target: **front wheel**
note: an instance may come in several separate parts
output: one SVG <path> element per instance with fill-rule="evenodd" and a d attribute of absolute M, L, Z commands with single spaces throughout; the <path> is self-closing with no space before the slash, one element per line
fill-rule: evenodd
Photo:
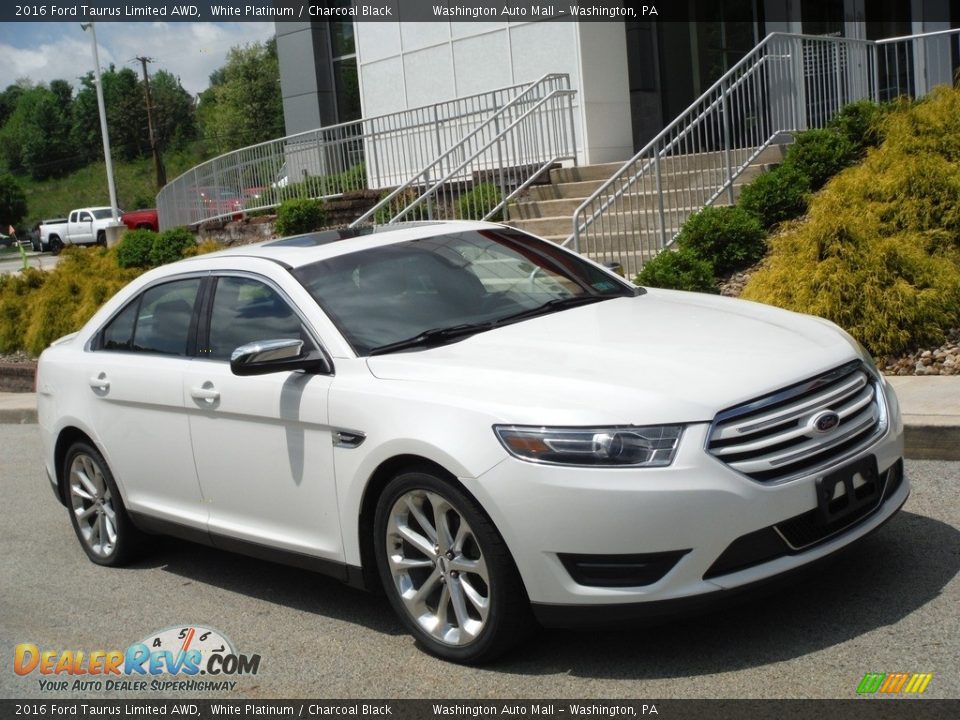
<path fill-rule="evenodd" d="M 523 584 L 502 538 L 475 501 L 450 482 L 426 471 L 410 471 L 397 476 L 385 489 L 378 504 L 375 520 L 375 548 L 380 578 L 394 610 L 421 645 L 434 655 L 458 663 L 479 663 L 492 660 L 522 640 L 535 626 Z"/>
<path fill-rule="evenodd" d="M 144 536 L 132 523 L 127 514 L 121 497 L 105 460 L 99 451 L 86 442 L 76 442 L 67 452 L 63 467 L 64 479 L 68 496 L 68 507 L 75 532 L 85 552 L 94 563 L 107 566 L 121 566 L 126 564 L 136 555 Z"/>

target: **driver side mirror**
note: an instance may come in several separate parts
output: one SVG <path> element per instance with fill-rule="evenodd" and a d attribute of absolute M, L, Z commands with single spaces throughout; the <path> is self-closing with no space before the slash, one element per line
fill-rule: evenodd
<path fill-rule="evenodd" d="M 252 342 L 239 347 L 231 354 L 230 364 L 232 373 L 239 376 L 246 376 L 303 370 L 309 373 L 330 373 L 331 367 L 320 350 L 303 351 L 304 344 L 302 340 L 288 339 L 276 339 Z"/>

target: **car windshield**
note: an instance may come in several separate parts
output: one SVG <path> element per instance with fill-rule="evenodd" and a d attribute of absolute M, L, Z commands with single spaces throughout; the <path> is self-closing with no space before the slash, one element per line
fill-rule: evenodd
<path fill-rule="evenodd" d="M 434 236 L 355 252 L 310 264 L 293 273 L 312 295 L 360 356 L 437 345 L 505 324 L 582 304 L 635 295 L 635 288 L 550 243 L 513 230 L 493 228 Z"/>

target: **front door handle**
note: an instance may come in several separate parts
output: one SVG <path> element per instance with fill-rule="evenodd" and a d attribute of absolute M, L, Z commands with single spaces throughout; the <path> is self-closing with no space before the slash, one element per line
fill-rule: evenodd
<path fill-rule="evenodd" d="M 202 387 L 195 387 L 191 388 L 191 396 L 196 400 L 205 402 L 209 404 L 214 404 L 219 400 L 220 396 L 219 391 L 212 387 L 206 385 Z"/>
<path fill-rule="evenodd" d="M 89 378 L 88 382 L 90 387 L 95 391 L 102 393 L 106 393 L 110 387 L 110 383 L 105 373 L 101 372 L 100 374 Z"/>

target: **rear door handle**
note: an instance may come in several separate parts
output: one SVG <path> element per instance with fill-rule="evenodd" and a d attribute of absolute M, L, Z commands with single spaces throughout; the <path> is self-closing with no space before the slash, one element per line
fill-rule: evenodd
<path fill-rule="evenodd" d="M 89 378 L 89 386 L 94 390 L 104 393 L 108 391 L 110 387 L 110 383 L 105 373 L 101 372 L 100 374 Z"/>
<path fill-rule="evenodd" d="M 220 396 L 219 391 L 211 387 L 193 387 L 191 390 L 191 396 L 196 400 L 212 404 L 219 400 Z"/>

